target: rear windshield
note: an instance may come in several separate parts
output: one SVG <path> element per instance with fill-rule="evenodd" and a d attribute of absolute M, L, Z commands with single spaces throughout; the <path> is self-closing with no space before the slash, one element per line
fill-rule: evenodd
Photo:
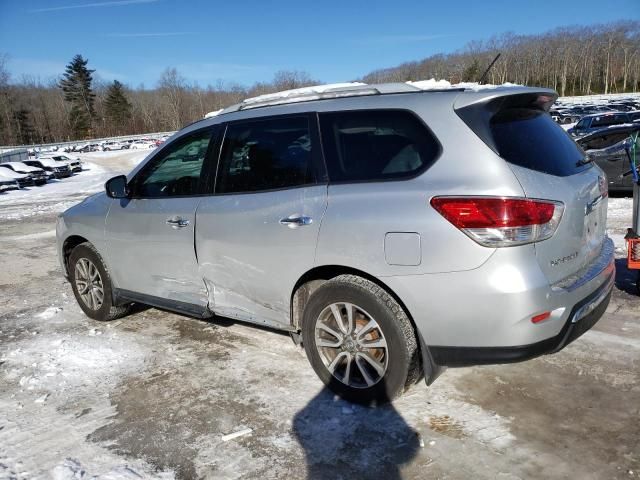
<path fill-rule="evenodd" d="M 585 155 L 583 151 L 563 129 L 554 122 L 548 113 L 540 110 L 528 108 L 508 108 L 498 112 L 490 121 L 491 132 L 498 154 L 510 163 L 533 170 L 557 176 L 566 176 L 571 175 L 590 167 L 590 165 L 581 163 Z"/>

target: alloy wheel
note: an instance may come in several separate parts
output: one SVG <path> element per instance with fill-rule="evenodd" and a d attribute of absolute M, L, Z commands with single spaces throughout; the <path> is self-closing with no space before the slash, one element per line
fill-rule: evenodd
<path fill-rule="evenodd" d="M 90 309 L 96 311 L 100 309 L 104 300 L 104 286 L 98 269 L 92 261 L 86 258 L 80 258 L 76 263 L 74 276 L 75 280 L 75 284 L 79 295 L 86 306 Z"/>
<path fill-rule="evenodd" d="M 324 365 L 334 378 L 353 388 L 369 388 L 381 381 L 386 372 L 388 365 L 388 353 L 386 339 L 382 330 L 373 317 L 360 307 L 351 303 L 339 302 L 330 305 L 323 309 L 316 321 L 315 328 L 315 346 Z"/>

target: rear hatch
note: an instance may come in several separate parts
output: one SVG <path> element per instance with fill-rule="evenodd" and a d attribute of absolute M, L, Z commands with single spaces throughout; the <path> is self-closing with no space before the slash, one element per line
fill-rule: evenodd
<path fill-rule="evenodd" d="M 561 127 L 554 122 L 548 113 L 548 109 L 555 99 L 555 92 L 543 91 L 537 92 L 500 95 L 457 109 L 458 114 L 480 138 L 510 165 L 528 198 L 561 201 L 564 205 L 564 213 L 556 232 L 551 238 L 535 243 L 535 250 L 541 268 L 552 284 L 575 274 L 591 263 L 600 253 L 606 233 L 607 195 L 607 183 L 602 170 L 589 161 L 584 152 Z"/>

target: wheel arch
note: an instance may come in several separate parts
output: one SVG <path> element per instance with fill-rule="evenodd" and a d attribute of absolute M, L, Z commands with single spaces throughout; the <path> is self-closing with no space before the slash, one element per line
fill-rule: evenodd
<path fill-rule="evenodd" d="M 69 274 L 68 267 L 68 263 L 71 253 L 75 247 L 81 244 L 86 242 L 90 243 L 88 239 L 79 235 L 71 235 L 65 239 L 62 245 L 63 264 L 65 272 L 64 272 L 67 278 Z"/>
<path fill-rule="evenodd" d="M 302 321 L 302 314 L 307 301 L 312 293 L 321 285 L 327 281 L 340 275 L 346 274 L 350 274 L 359 276 L 375 283 L 386 290 L 398 303 L 406 313 L 410 319 L 415 329 L 416 328 L 410 313 L 406 306 L 394 291 L 380 279 L 361 270 L 343 265 L 324 265 L 315 267 L 304 273 L 297 281 L 291 293 L 290 317 L 291 325 L 295 328 L 300 328 Z"/>
<path fill-rule="evenodd" d="M 400 297 L 387 285 L 381 279 L 361 270 L 351 267 L 340 265 L 325 265 L 315 267 L 304 273 L 296 283 L 291 293 L 290 308 L 290 322 L 294 330 L 299 332 L 301 328 L 304 309 L 312 293 L 325 282 L 340 275 L 349 274 L 360 276 L 378 285 L 394 298 L 406 314 L 413 328 L 418 340 L 424 375 L 427 385 L 431 385 L 446 367 L 442 367 L 435 364 L 428 347 L 420 331 L 417 327 L 410 311 Z"/>

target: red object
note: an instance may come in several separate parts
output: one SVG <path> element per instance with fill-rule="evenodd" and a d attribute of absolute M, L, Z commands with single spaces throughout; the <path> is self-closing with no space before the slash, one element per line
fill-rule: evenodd
<path fill-rule="evenodd" d="M 640 238 L 631 238 L 627 240 L 627 250 L 628 254 L 627 258 L 628 262 L 628 269 L 640 269 Z"/>
<path fill-rule="evenodd" d="M 513 198 L 487 197 L 433 197 L 430 204 L 450 222 L 458 228 L 486 228 L 517 227 L 547 224 L 552 218 L 556 207 L 554 203 L 536 200 Z"/>
<path fill-rule="evenodd" d="M 531 318 L 531 322 L 535 324 L 539 323 L 547 319 L 551 316 L 551 312 L 544 312 L 544 313 L 534 316 Z"/>

